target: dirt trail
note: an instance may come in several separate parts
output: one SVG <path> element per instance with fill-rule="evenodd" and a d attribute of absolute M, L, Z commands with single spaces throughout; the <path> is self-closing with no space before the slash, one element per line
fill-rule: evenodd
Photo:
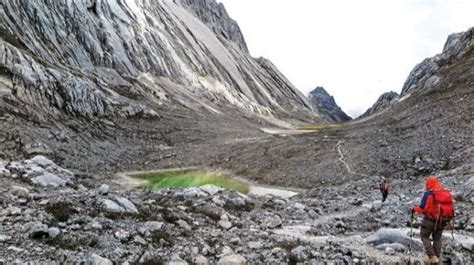
<path fill-rule="evenodd" d="M 371 176 L 366 174 L 353 171 L 350 166 L 345 160 L 345 158 L 344 154 L 342 150 L 342 146 L 341 145 L 345 142 L 343 141 L 338 141 L 336 145 L 338 152 L 340 157 L 339 160 L 346 168 L 349 173 L 358 176 L 367 177 L 371 177 Z"/>

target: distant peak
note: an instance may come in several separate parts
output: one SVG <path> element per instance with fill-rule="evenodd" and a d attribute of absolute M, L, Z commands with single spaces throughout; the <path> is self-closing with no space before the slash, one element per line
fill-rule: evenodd
<path fill-rule="evenodd" d="M 312 90 L 309 94 L 311 95 L 314 94 L 312 95 L 319 94 L 325 94 L 329 96 L 329 93 L 324 89 L 325 88 L 321 86 L 317 86 L 316 88 Z"/>
<path fill-rule="evenodd" d="M 329 122 L 339 122 L 351 120 L 352 118 L 342 111 L 335 101 L 334 97 L 329 94 L 322 86 L 318 86 L 310 92 L 308 98 L 311 106 L 314 112 L 319 114 L 323 119 Z"/>

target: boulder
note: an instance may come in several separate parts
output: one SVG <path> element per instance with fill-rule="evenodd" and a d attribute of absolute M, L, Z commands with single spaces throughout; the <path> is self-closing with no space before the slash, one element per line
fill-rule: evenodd
<path fill-rule="evenodd" d="M 383 205 L 382 201 L 381 200 L 378 200 L 374 201 L 371 205 L 371 206 L 370 210 L 374 212 L 377 211 L 381 210 Z"/>
<path fill-rule="evenodd" d="M 145 221 L 145 226 L 148 231 L 153 232 L 162 229 L 164 225 L 164 223 L 155 221 L 147 221 L 146 223 Z"/>
<path fill-rule="evenodd" d="M 65 186 L 67 181 L 54 174 L 50 173 L 45 173 L 45 174 L 32 178 L 32 183 L 44 187 L 52 187 L 56 188 L 58 187 Z"/>
<path fill-rule="evenodd" d="M 380 245 L 386 243 L 398 243 L 403 245 L 407 247 L 411 245 L 414 249 L 418 250 L 422 250 L 423 246 L 419 239 L 410 238 L 405 230 L 401 229 L 380 228 L 376 233 L 372 235 L 367 238 L 367 243 L 375 245 Z"/>
<path fill-rule="evenodd" d="M 201 255 L 198 256 L 193 259 L 193 263 L 197 265 L 205 265 L 209 264 L 209 262 L 207 258 Z"/>
<path fill-rule="evenodd" d="M 188 188 L 183 191 L 183 196 L 188 199 L 194 198 L 205 197 L 209 195 L 200 189 L 198 188 Z"/>
<path fill-rule="evenodd" d="M 214 185 L 208 184 L 207 185 L 201 186 L 200 189 L 205 192 L 212 196 L 219 192 L 225 190 L 221 188 Z"/>
<path fill-rule="evenodd" d="M 101 195 L 107 195 L 110 191 L 110 189 L 108 185 L 106 184 L 102 184 L 99 189 L 98 192 Z"/>
<path fill-rule="evenodd" d="M 229 221 L 225 220 L 220 220 L 218 223 L 220 227 L 226 230 L 230 229 L 232 226 L 232 225 Z"/>
<path fill-rule="evenodd" d="M 48 235 L 50 238 L 54 238 L 58 236 L 61 232 L 59 228 L 55 227 L 50 227 L 52 228 L 48 228 Z"/>
<path fill-rule="evenodd" d="M 245 265 L 246 263 L 246 261 L 244 257 L 240 255 L 236 254 L 232 254 L 234 255 L 230 255 L 222 257 L 218 262 L 219 265 Z"/>
<path fill-rule="evenodd" d="M 307 207 L 306 206 L 300 203 L 295 203 L 293 206 L 295 210 L 303 210 Z"/>
<path fill-rule="evenodd" d="M 109 199 L 105 199 L 100 202 L 100 204 L 104 210 L 106 210 L 112 212 L 124 212 L 125 210 L 124 208 L 120 206 L 117 202 L 114 201 Z"/>
<path fill-rule="evenodd" d="M 257 241 L 252 241 L 248 243 L 248 247 L 251 249 L 256 250 L 261 249 L 263 244 L 261 243 L 263 242 Z"/>
<path fill-rule="evenodd" d="M 31 199 L 31 195 L 28 190 L 28 189 L 23 187 L 17 186 L 12 186 L 12 188 L 10 190 L 11 193 L 16 196 L 20 198 L 23 198 L 29 200 Z"/>
<path fill-rule="evenodd" d="M 25 160 L 25 164 L 31 165 L 35 165 L 45 168 L 49 166 L 55 166 L 55 163 L 49 159 L 41 155 L 38 155 L 28 160 Z"/>
<path fill-rule="evenodd" d="M 377 245 L 375 249 L 382 250 L 382 251 L 388 249 L 386 248 L 390 248 L 396 251 L 397 252 L 404 252 L 408 249 L 402 244 L 398 243 L 382 243 L 384 244 Z"/>
<path fill-rule="evenodd" d="M 113 262 L 108 259 L 102 257 L 96 254 L 92 254 L 90 258 L 93 265 L 113 265 Z"/>
<path fill-rule="evenodd" d="M 297 247 L 296 247 L 291 250 L 291 254 L 292 260 L 299 262 L 302 262 L 308 260 L 308 252 L 306 247 L 304 246 L 299 246 Z"/>
<path fill-rule="evenodd" d="M 131 201 L 124 197 L 115 197 L 114 201 L 110 199 L 105 199 L 101 200 L 99 204 L 101 205 L 102 209 L 106 210 L 107 211 L 121 213 L 138 213 L 138 209 L 136 207 Z"/>
<path fill-rule="evenodd" d="M 388 247 L 386 248 L 385 249 L 385 254 L 388 255 L 395 255 L 396 253 L 396 252 L 393 248 L 389 247 Z"/>
<path fill-rule="evenodd" d="M 122 242 L 126 242 L 129 241 L 130 237 L 130 232 L 127 232 L 129 231 L 122 229 L 117 230 L 114 234 L 114 236 Z"/>
<path fill-rule="evenodd" d="M 186 221 L 182 220 L 178 220 L 176 223 L 182 228 L 187 231 L 191 231 L 192 229 Z"/>
<path fill-rule="evenodd" d="M 48 226 L 38 221 L 34 222 L 32 222 L 28 223 L 23 226 L 23 231 L 31 238 L 37 238 L 46 237 L 49 235 L 48 232 Z"/>
<path fill-rule="evenodd" d="M 0 243 L 4 243 L 9 241 L 10 239 L 11 241 L 11 237 L 6 235 L 0 234 Z"/>
<path fill-rule="evenodd" d="M 11 174 L 9 170 L 2 165 L 0 165 L 0 177 L 10 177 Z"/>
<path fill-rule="evenodd" d="M 116 197 L 115 200 L 124 208 L 126 212 L 134 213 L 138 213 L 138 210 L 134 204 L 128 199 L 124 197 Z"/>
<path fill-rule="evenodd" d="M 282 225 L 282 221 L 280 217 L 278 215 L 272 214 L 264 219 L 264 225 L 269 228 L 274 228 L 278 227 Z"/>
<path fill-rule="evenodd" d="M 74 178 L 74 174 L 68 170 L 62 168 L 58 166 L 53 162 L 44 156 L 39 155 L 24 161 L 24 167 L 22 171 L 29 177 L 30 177 L 33 183 L 45 187 L 59 187 L 64 186 Z"/>

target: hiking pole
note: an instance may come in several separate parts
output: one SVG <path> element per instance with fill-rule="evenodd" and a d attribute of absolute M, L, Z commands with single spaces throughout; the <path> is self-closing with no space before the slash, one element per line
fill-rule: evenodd
<path fill-rule="evenodd" d="M 412 249 L 413 233 L 413 226 L 414 216 L 414 212 L 415 211 L 411 210 L 410 227 L 410 241 L 408 247 L 408 251 L 411 256 L 412 253 Z"/>

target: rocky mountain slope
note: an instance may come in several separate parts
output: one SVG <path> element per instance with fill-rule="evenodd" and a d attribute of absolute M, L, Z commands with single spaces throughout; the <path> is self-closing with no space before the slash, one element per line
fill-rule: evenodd
<path fill-rule="evenodd" d="M 269 124 L 281 126 L 291 126 L 288 122 L 297 123 L 320 120 L 312 112 L 306 98 L 265 58 L 251 58 L 238 25 L 227 14 L 223 6 L 212 1 L 75 1 L 70 3 L 62 1 L 40 2 L 9 0 L 0 4 L 0 115 L 3 125 L 0 134 L 1 156 L 13 158 L 36 153 L 48 154 L 77 168 L 92 161 L 100 168 L 124 164 L 124 155 L 128 164 L 134 164 L 132 153 L 151 148 L 161 152 L 161 147 L 190 142 L 204 138 L 213 138 L 212 134 L 226 135 L 235 128 L 244 128 L 242 134 L 253 134 L 257 132 L 257 124 Z M 109 154 L 105 159 L 104 152 Z"/>
<path fill-rule="evenodd" d="M 227 105 L 261 114 L 270 115 L 304 113 L 309 114 L 308 105 L 303 96 L 286 80 L 279 79 L 280 73 L 270 64 L 261 67 L 261 61 L 250 56 L 239 28 L 235 22 L 229 18 L 222 6 L 212 1 L 185 1 L 181 2 L 161 1 L 123 1 L 77 1 L 73 3 L 57 2 L 38 3 L 11 0 L 3 2 L 0 11 L 3 17 L 0 21 L 2 58 L 1 63 L 6 81 L 3 90 L 10 90 L 16 100 L 37 107 L 41 105 L 67 111 L 70 115 L 93 116 L 122 115 L 131 116 L 141 113 L 148 115 L 153 112 L 153 103 L 162 104 L 173 99 L 188 108 L 204 108 L 215 112 Z M 38 102 L 34 97 L 43 98 L 44 103 Z M 9 77 L 13 77 L 19 82 L 12 82 Z"/>
<path fill-rule="evenodd" d="M 333 97 L 327 93 L 327 91 L 322 87 L 317 87 L 309 93 L 308 98 L 310 104 L 314 112 L 318 114 L 323 120 L 330 122 L 339 122 L 348 121 L 352 119 L 345 113 L 342 110 L 336 103 Z"/>
<path fill-rule="evenodd" d="M 391 91 L 385 93 L 381 95 L 373 105 L 373 106 L 368 109 L 365 113 L 361 115 L 361 117 L 365 117 L 371 115 L 380 111 L 396 103 L 399 98 L 399 94 L 393 91 Z"/>

